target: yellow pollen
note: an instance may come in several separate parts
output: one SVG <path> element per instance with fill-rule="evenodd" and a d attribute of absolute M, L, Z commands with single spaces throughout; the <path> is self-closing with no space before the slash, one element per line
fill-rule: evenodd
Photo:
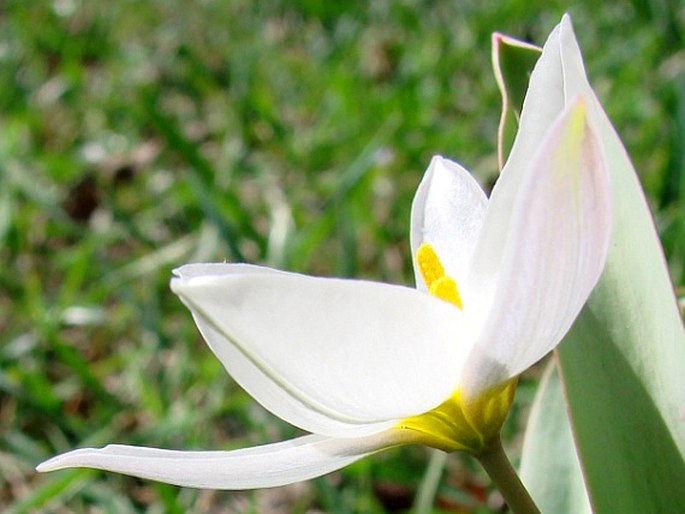
<path fill-rule="evenodd" d="M 439 259 L 432 246 L 428 243 L 422 243 L 417 250 L 416 259 L 421 274 L 426 284 L 429 288 L 432 283 L 445 275 L 444 269 Z"/>
<path fill-rule="evenodd" d="M 428 243 L 422 243 L 419 247 L 416 253 L 416 260 L 419 270 L 429 292 L 435 296 L 456 306 L 461 309 L 463 308 L 462 302 L 459 294 L 456 282 L 453 278 L 445 274 L 445 271 L 433 247 Z"/>
<path fill-rule="evenodd" d="M 452 277 L 444 276 L 432 283 L 429 289 L 430 293 L 457 306 L 459 309 L 463 309 L 462 302 L 458 292 L 456 283 Z"/>

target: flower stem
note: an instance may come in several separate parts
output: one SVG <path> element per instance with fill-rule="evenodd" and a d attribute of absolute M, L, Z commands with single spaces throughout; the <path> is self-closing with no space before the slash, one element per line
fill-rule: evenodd
<path fill-rule="evenodd" d="M 498 437 L 487 450 L 475 457 L 477 458 L 500 491 L 509 507 L 514 514 L 540 514 L 540 512 L 508 459 L 500 441 Z"/>

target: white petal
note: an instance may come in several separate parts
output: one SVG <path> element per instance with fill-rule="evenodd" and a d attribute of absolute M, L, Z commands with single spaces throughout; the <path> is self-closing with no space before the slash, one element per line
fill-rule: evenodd
<path fill-rule="evenodd" d="M 559 34 L 561 29 L 558 25 L 550 34 L 543 48 L 541 55 L 532 71 L 528 89 L 523 104 L 518 132 L 503 174 L 510 168 L 516 173 L 520 173 L 521 168 L 531 162 L 550 127 L 567 104 L 568 98 L 565 94 L 561 62 L 559 58 Z"/>
<path fill-rule="evenodd" d="M 585 71 L 581 52 L 574 34 L 569 15 L 564 15 L 558 27 L 558 39 L 550 41 L 550 54 L 555 53 L 560 62 L 563 78 L 563 87 L 567 103 L 580 95 L 587 100 L 588 116 L 591 121 L 592 126 L 597 128 L 598 136 L 600 140 L 608 162 L 630 162 L 629 158 L 621 140 L 610 121 L 588 81 Z"/>
<path fill-rule="evenodd" d="M 608 249 L 611 213 L 609 179 L 598 140 L 586 117 L 584 100 L 578 99 L 553 125 L 524 176 L 512 212 L 500 208 L 499 193 L 504 185 L 498 183 L 491 198 L 484 229 L 499 223 L 508 227 L 492 305 L 472 357 L 467 364 L 466 388 L 473 394 L 518 374 L 541 358 L 561 340 L 579 312 L 597 281 L 603 267 Z"/>
<path fill-rule="evenodd" d="M 549 48 L 548 52 L 559 60 L 562 73 L 562 85 L 565 97 L 565 101 L 567 102 L 581 94 L 588 99 L 595 96 L 589 84 L 585 71 L 580 49 L 574 34 L 570 17 L 565 13 L 560 23 L 554 32 L 555 38 L 549 37 Z"/>
<path fill-rule="evenodd" d="M 341 468 L 363 457 L 394 444 L 393 432 L 360 438 L 344 439 L 333 439 L 315 435 L 309 435 L 288 441 L 231 451 L 181 451 L 120 445 L 110 445 L 99 449 L 91 448 L 79 449 L 54 457 L 38 466 L 37 471 L 44 472 L 76 467 L 95 468 L 187 487 L 236 490 L 274 487 L 314 478 Z"/>
<path fill-rule="evenodd" d="M 499 195 L 498 208 L 506 212 L 511 212 L 518 196 L 520 186 L 531 163 L 550 127 L 565 107 L 562 65 L 560 60 L 559 39 L 560 28 L 558 25 L 550 35 L 532 72 L 528 90 L 523 104 L 518 132 L 507 161 L 498 180 Z M 479 275 L 475 280 L 484 281 L 488 277 L 496 274 L 499 267 L 508 228 L 506 223 L 498 226 L 491 226 L 484 232 L 475 252 L 470 272 Z"/>
<path fill-rule="evenodd" d="M 488 199 L 480 186 L 468 171 L 458 164 L 440 156 L 434 156 L 418 188 L 412 205 L 411 218 L 411 243 L 412 255 L 415 259 L 418 247 L 425 242 L 430 243 L 436 251 L 448 275 L 452 276 L 459 285 L 464 284 L 468 265 L 479 235 Z M 425 284 L 415 265 L 416 283 L 418 288 L 425 289 Z"/>
<path fill-rule="evenodd" d="M 363 435 L 384 430 L 401 418 L 431 409 L 448 397 L 455 389 L 468 348 L 459 345 L 462 324 L 460 311 L 450 304 L 410 288 L 362 281 L 315 278 L 253 266 L 227 265 L 184 266 L 175 272 L 181 277 L 172 280 L 172 288 L 192 311 L 197 324 L 210 347 L 237 382 L 265 407 L 283 419 L 308 431 L 333 436 Z"/>

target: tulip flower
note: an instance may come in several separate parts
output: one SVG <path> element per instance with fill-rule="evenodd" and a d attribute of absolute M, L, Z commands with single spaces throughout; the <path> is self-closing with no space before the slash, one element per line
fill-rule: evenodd
<path fill-rule="evenodd" d="M 40 464 L 40 472 L 70 467 L 92 467 L 190 487 L 244 489 L 277 486 L 320 476 L 366 456 L 397 445 L 419 443 L 447 451 L 466 451 L 484 457 L 499 444 L 499 433 L 511 403 L 518 375 L 554 348 L 568 330 L 600 277 L 608 249 L 611 219 L 609 180 L 602 149 L 587 113 L 587 99 L 579 95 L 542 130 L 520 132 L 511 155 L 527 155 L 508 161 L 489 199 L 472 176 L 461 165 L 439 156 L 433 158 L 416 192 L 411 211 L 410 239 L 417 288 L 358 280 L 313 277 L 245 264 L 189 264 L 176 270 L 170 286 L 189 309 L 206 342 L 228 372 L 255 400 L 280 418 L 310 433 L 292 440 L 232 451 L 180 451 L 117 445 L 71 451 Z M 525 103 L 520 122 L 530 127 L 548 102 L 543 87 Z"/>

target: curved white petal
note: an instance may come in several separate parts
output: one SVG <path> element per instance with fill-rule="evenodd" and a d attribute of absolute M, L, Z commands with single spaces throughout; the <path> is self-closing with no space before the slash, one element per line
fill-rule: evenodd
<path fill-rule="evenodd" d="M 587 78 L 580 49 L 573 30 L 570 16 L 564 15 L 559 25 L 555 31 L 558 35 L 555 40 L 550 36 L 548 53 L 555 55 L 560 62 L 563 80 L 563 86 L 566 102 L 581 95 L 587 100 L 588 108 L 588 116 L 591 121 L 592 126 L 597 128 L 598 135 L 605 153 L 609 162 L 630 160 L 620 138 L 608 117 Z"/>
<path fill-rule="evenodd" d="M 548 40 L 548 52 L 559 60 L 562 73 L 562 85 L 566 103 L 581 94 L 587 98 L 594 98 L 595 94 L 588 81 L 586 74 L 580 49 L 577 42 L 569 15 L 565 14 L 560 23 L 550 36 Z M 595 106 L 590 105 L 590 109 Z"/>
<path fill-rule="evenodd" d="M 191 310 L 197 324 L 210 347 L 236 381 L 261 404 L 283 419 L 308 431 L 333 436 L 351 436 L 383 431 L 401 418 L 431 409 L 448 397 L 456 387 L 468 348 L 460 345 L 460 336 L 464 334 L 461 312 L 450 304 L 410 288 L 363 281 L 316 278 L 254 266 L 225 264 L 221 265 L 191 265 L 180 268 L 170 286 Z"/>
<path fill-rule="evenodd" d="M 549 36 L 541 54 L 532 72 L 528 90 L 523 104 L 518 131 L 508 158 L 496 185 L 499 197 L 497 208 L 509 213 L 513 211 L 521 185 L 533 159 L 552 124 L 558 117 L 566 105 L 566 98 L 564 94 L 563 73 L 560 57 L 559 40 L 560 27 L 558 25 Z M 509 228 L 508 223 L 500 223 L 488 226 L 483 232 L 470 267 L 470 277 L 481 283 L 495 276 L 500 267 L 504 246 Z"/>
<path fill-rule="evenodd" d="M 491 306 L 472 356 L 466 366 L 464 388 L 473 394 L 515 376 L 541 358 L 558 343 L 570 327 L 597 281 L 605 263 L 610 234 L 611 205 L 608 173 L 595 131 L 588 124 L 585 101 L 579 97 L 559 118 L 550 129 L 523 178 L 512 210 L 501 209 L 499 204 L 501 185 L 497 185 L 492 195 L 484 229 L 500 223 L 508 227 Z"/>
<path fill-rule="evenodd" d="M 36 467 L 38 471 L 45 472 L 74 467 L 84 467 L 110 471 L 182 486 L 199 488 L 241 490 L 280 486 L 317 477 L 341 468 L 365 456 L 395 444 L 392 432 L 359 438 L 334 439 L 316 435 L 309 435 L 287 441 L 231 451 L 181 451 L 121 445 L 109 445 L 101 449 L 92 448 L 78 449 L 52 458 Z"/>
<path fill-rule="evenodd" d="M 415 261 L 417 249 L 424 242 L 430 243 L 436 251 L 448 275 L 452 276 L 460 286 L 464 284 L 468 265 L 480 232 L 487 204 L 487 197 L 477 182 L 466 169 L 454 162 L 439 156 L 434 156 L 417 190 L 412 205 L 410 238 L 412 254 Z M 425 285 L 415 263 L 416 284 L 419 289 L 425 290 Z"/>

